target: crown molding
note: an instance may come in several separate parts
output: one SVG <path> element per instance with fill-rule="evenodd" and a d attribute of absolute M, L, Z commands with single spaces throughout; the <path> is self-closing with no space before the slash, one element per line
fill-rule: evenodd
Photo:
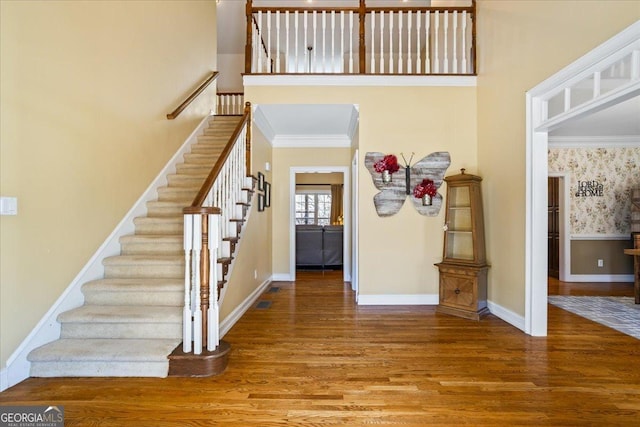
<path fill-rule="evenodd" d="M 262 110 L 259 106 L 256 106 L 253 117 L 254 123 L 265 137 L 269 143 L 273 146 L 273 142 L 276 136 L 275 132 L 264 114 Z"/>
<path fill-rule="evenodd" d="M 636 135 L 630 135 L 626 136 L 561 136 L 549 137 L 548 142 L 549 148 L 640 148 L 640 136 Z"/>
<path fill-rule="evenodd" d="M 346 148 L 351 147 L 351 138 L 347 135 L 276 135 L 272 142 L 272 146 L 275 148 Z"/>

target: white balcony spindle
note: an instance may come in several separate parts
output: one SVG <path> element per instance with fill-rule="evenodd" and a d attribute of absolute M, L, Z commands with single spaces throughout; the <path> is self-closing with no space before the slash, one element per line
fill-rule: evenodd
<path fill-rule="evenodd" d="M 339 71 L 344 73 L 344 68 L 345 70 L 344 63 L 345 58 L 344 55 L 345 54 L 344 47 L 344 43 L 345 39 L 344 35 L 345 29 L 345 22 L 344 20 L 345 16 L 344 11 L 340 11 L 340 30 L 341 34 L 340 53 Z"/>
<path fill-rule="evenodd" d="M 409 10 L 407 17 L 407 35 L 408 33 L 407 42 L 407 73 L 411 74 L 413 73 L 412 54 L 411 44 L 412 32 L 412 19 L 413 19 L 411 10 Z"/>
<path fill-rule="evenodd" d="M 448 33 L 449 25 L 449 12 L 445 10 L 444 15 L 444 20 L 443 49 L 443 62 L 444 74 L 448 73 L 449 69 L 449 58 L 448 47 L 449 31 Z"/>
<path fill-rule="evenodd" d="M 371 73 L 374 74 L 375 72 L 375 11 L 371 11 L 371 35 L 372 33 L 371 42 L 371 57 L 370 61 Z"/>
<path fill-rule="evenodd" d="M 270 72 L 271 70 L 270 64 L 272 55 L 271 54 L 271 28 L 272 24 L 271 15 L 271 11 L 267 11 L 266 20 L 267 18 L 267 43 L 265 57 L 266 55 L 265 61 L 266 59 L 266 72 Z"/>
<path fill-rule="evenodd" d="M 384 11 L 380 11 L 380 51 L 379 64 L 380 74 L 384 74 L 384 66 L 385 62 L 384 55 L 384 26 L 385 22 L 384 17 Z"/>
<path fill-rule="evenodd" d="M 322 72 L 326 72 L 326 18 L 326 12 L 324 9 L 322 12 Z"/>
<path fill-rule="evenodd" d="M 393 53 L 394 45 L 394 36 L 393 38 L 394 33 L 393 31 L 394 27 L 393 22 L 394 12 L 390 10 L 389 15 L 389 59 L 388 57 L 389 63 L 389 73 L 394 73 L 394 62 L 393 58 L 394 52 Z"/>
<path fill-rule="evenodd" d="M 466 34 L 467 26 L 467 13 L 465 10 L 462 15 L 462 29 L 461 40 L 462 44 L 461 51 L 462 58 L 461 67 L 462 72 L 466 74 L 469 72 L 467 68 L 468 67 L 467 62 L 467 53 L 466 44 L 467 32 Z"/>
<path fill-rule="evenodd" d="M 403 27 L 403 12 L 399 10 L 398 15 L 398 69 L 398 73 L 401 74 L 403 73 L 403 69 L 402 40 L 403 35 L 402 31 Z"/>
<path fill-rule="evenodd" d="M 434 42 L 434 73 L 440 73 L 440 67 L 439 46 L 439 28 L 440 24 L 439 23 L 440 19 L 439 15 L 439 11 L 435 11 L 434 20 L 434 33 L 435 37 Z"/>
<path fill-rule="evenodd" d="M 454 10 L 453 15 L 453 35 L 452 40 L 453 44 L 452 63 L 453 68 L 452 72 L 455 74 L 458 73 L 458 63 L 457 42 L 458 16 L 458 12 Z"/>
<path fill-rule="evenodd" d="M 335 74 L 335 11 L 331 11 L 331 55 L 330 59 L 331 63 L 331 72 Z"/>
<path fill-rule="evenodd" d="M 262 54 L 263 50 L 262 43 L 262 38 L 259 29 L 261 27 L 262 23 L 262 11 L 258 11 L 257 17 L 258 25 L 257 37 L 258 39 L 257 43 L 258 43 L 257 47 L 258 55 L 258 72 L 261 73 L 263 72 L 262 64 Z"/>
<path fill-rule="evenodd" d="M 431 47 L 430 38 L 430 29 L 431 15 L 428 10 L 425 14 L 426 18 L 425 23 L 425 65 L 424 63 L 425 70 L 425 74 L 431 74 L 431 56 L 430 51 Z"/>
<path fill-rule="evenodd" d="M 276 11 L 275 15 L 276 19 L 276 57 L 275 72 L 280 73 L 280 11 Z"/>
<path fill-rule="evenodd" d="M 298 43 L 299 33 L 299 29 L 298 25 L 299 21 L 299 17 L 298 11 L 294 11 L 294 32 L 295 36 L 294 43 L 294 61 L 295 67 L 294 72 L 299 72 L 299 61 L 298 57 L 299 49 Z M 305 42 L 306 44 L 306 10 L 304 13 L 304 21 L 305 27 L 304 25 Z"/>
<path fill-rule="evenodd" d="M 353 52 L 354 48 L 353 47 L 353 36 L 354 16 L 354 12 L 350 10 L 350 29 L 349 33 L 350 37 L 349 48 L 349 73 L 353 73 L 354 68 L 353 65 L 354 65 Z"/>
<path fill-rule="evenodd" d="M 186 353 L 190 353 L 192 348 L 192 321 L 191 298 L 191 270 L 190 266 L 191 254 L 193 247 L 193 215 L 184 215 L 183 246 L 184 250 L 185 262 L 184 291 L 183 325 L 183 351 Z"/>
<path fill-rule="evenodd" d="M 288 9 L 285 13 L 285 69 L 285 73 L 290 71 L 289 67 L 290 49 L 290 36 L 289 38 L 290 33 L 289 28 L 290 30 L 290 19 L 289 12 Z M 296 36 L 297 38 L 297 33 Z"/>
<path fill-rule="evenodd" d="M 317 11 L 314 10 L 312 14 L 313 39 L 312 50 L 309 54 L 312 54 L 312 59 L 309 66 L 309 72 L 311 73 L 316 66 L 317 52 Z"/>
<path fill-rule="evenodd" d="M 416 73 L 421 75 L 422 71 L 422 65 L 421 42 L 421 24 L 422 20 L 421 11 L 417 11 L 416 22 L 416 50 L 417 54 L 416 59 Z"/>

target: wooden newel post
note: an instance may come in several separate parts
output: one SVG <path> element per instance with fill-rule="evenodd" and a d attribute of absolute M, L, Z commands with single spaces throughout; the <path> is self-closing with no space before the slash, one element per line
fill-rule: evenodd
<path fill-rule="evenodd" d="M 251 159 L 251 149 L 252 127 L 252 107 L 250 102 L 246 102 L 245 105 L 244 113 L 248 116 L 247 120 L 246 139 L 246 176 L 252 176 Z"/>
<path fill-rule="evenodd" d="M 253 21 L 252 0 L 246 0 L 246 33 L 245 56 L 245 73 L 250 74 L 252 70 L 252 43 Z"/>
<path fill-rule="evenodd" d="M 209 282 L 209 271 L 210 255 L 208 247 L 209 223 L 209 214 L 202 214 L 202 244 L 200 264 L 200 276 L 201 280 L 200 293 L 200 302 L 202 314 L 202 342 L 207 344 L 208 332 L 208 320 L 209 298 L 210 283 Z"/>
<path fill-rule="evenodd" d="M 359 9 L 359 74 L 366 74 L 366 53 L 365 30 L 366 8 L 365 0 L 360 0 Z"/>

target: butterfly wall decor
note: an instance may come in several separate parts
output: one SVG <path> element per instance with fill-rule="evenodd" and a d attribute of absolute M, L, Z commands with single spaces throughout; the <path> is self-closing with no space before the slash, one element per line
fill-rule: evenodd
<path fill-rule="evenodd" d="M 380 192 L 374 196 L 374 203 L 377 213 L 381 217 L 387 217 L 396 214 L 402 207 L 407 197 L 411 199 L 414 206 L 419 213 L 426 216 L 435 216 L 439 213 L 442 203 L 442 197 L 438 192 L 432 198 L 431 206 L 423 206 L 421 199 L 414 197 L 414 189 L 426 179 L 432 180 L 436 188 L 440 187 L 451 160 L 448 152 L 434 152 L 411 165 L 413 154 L 407 163 L 405 158 L 405 166 L 392 176 L 391 181 L 387 183 L 383 182 L 382 173 L 376 171 L 375 163 L 385 160 L 385 154 L 378 152 L 367 152 L 365 158 L 365 166 L 370 172 L 374 185 Z"/>

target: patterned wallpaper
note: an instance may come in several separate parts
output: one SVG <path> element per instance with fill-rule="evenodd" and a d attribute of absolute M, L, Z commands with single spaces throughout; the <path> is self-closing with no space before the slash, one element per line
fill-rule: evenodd
<path fill-rule="evenodd" d="M 610 234 L 627 236 L 630 232 L 631 189 L 640 187 L 640 146 L 636 147 L 602 148 L 550 148 L 548 152 L 549 166 L 549 173 L 561 172 L 570 174 L 570 234 L 577 235 Z M 601 184 L 601 197 L 596 185 Z M 582 196 L 575 195 L 580 189 Z"/>

